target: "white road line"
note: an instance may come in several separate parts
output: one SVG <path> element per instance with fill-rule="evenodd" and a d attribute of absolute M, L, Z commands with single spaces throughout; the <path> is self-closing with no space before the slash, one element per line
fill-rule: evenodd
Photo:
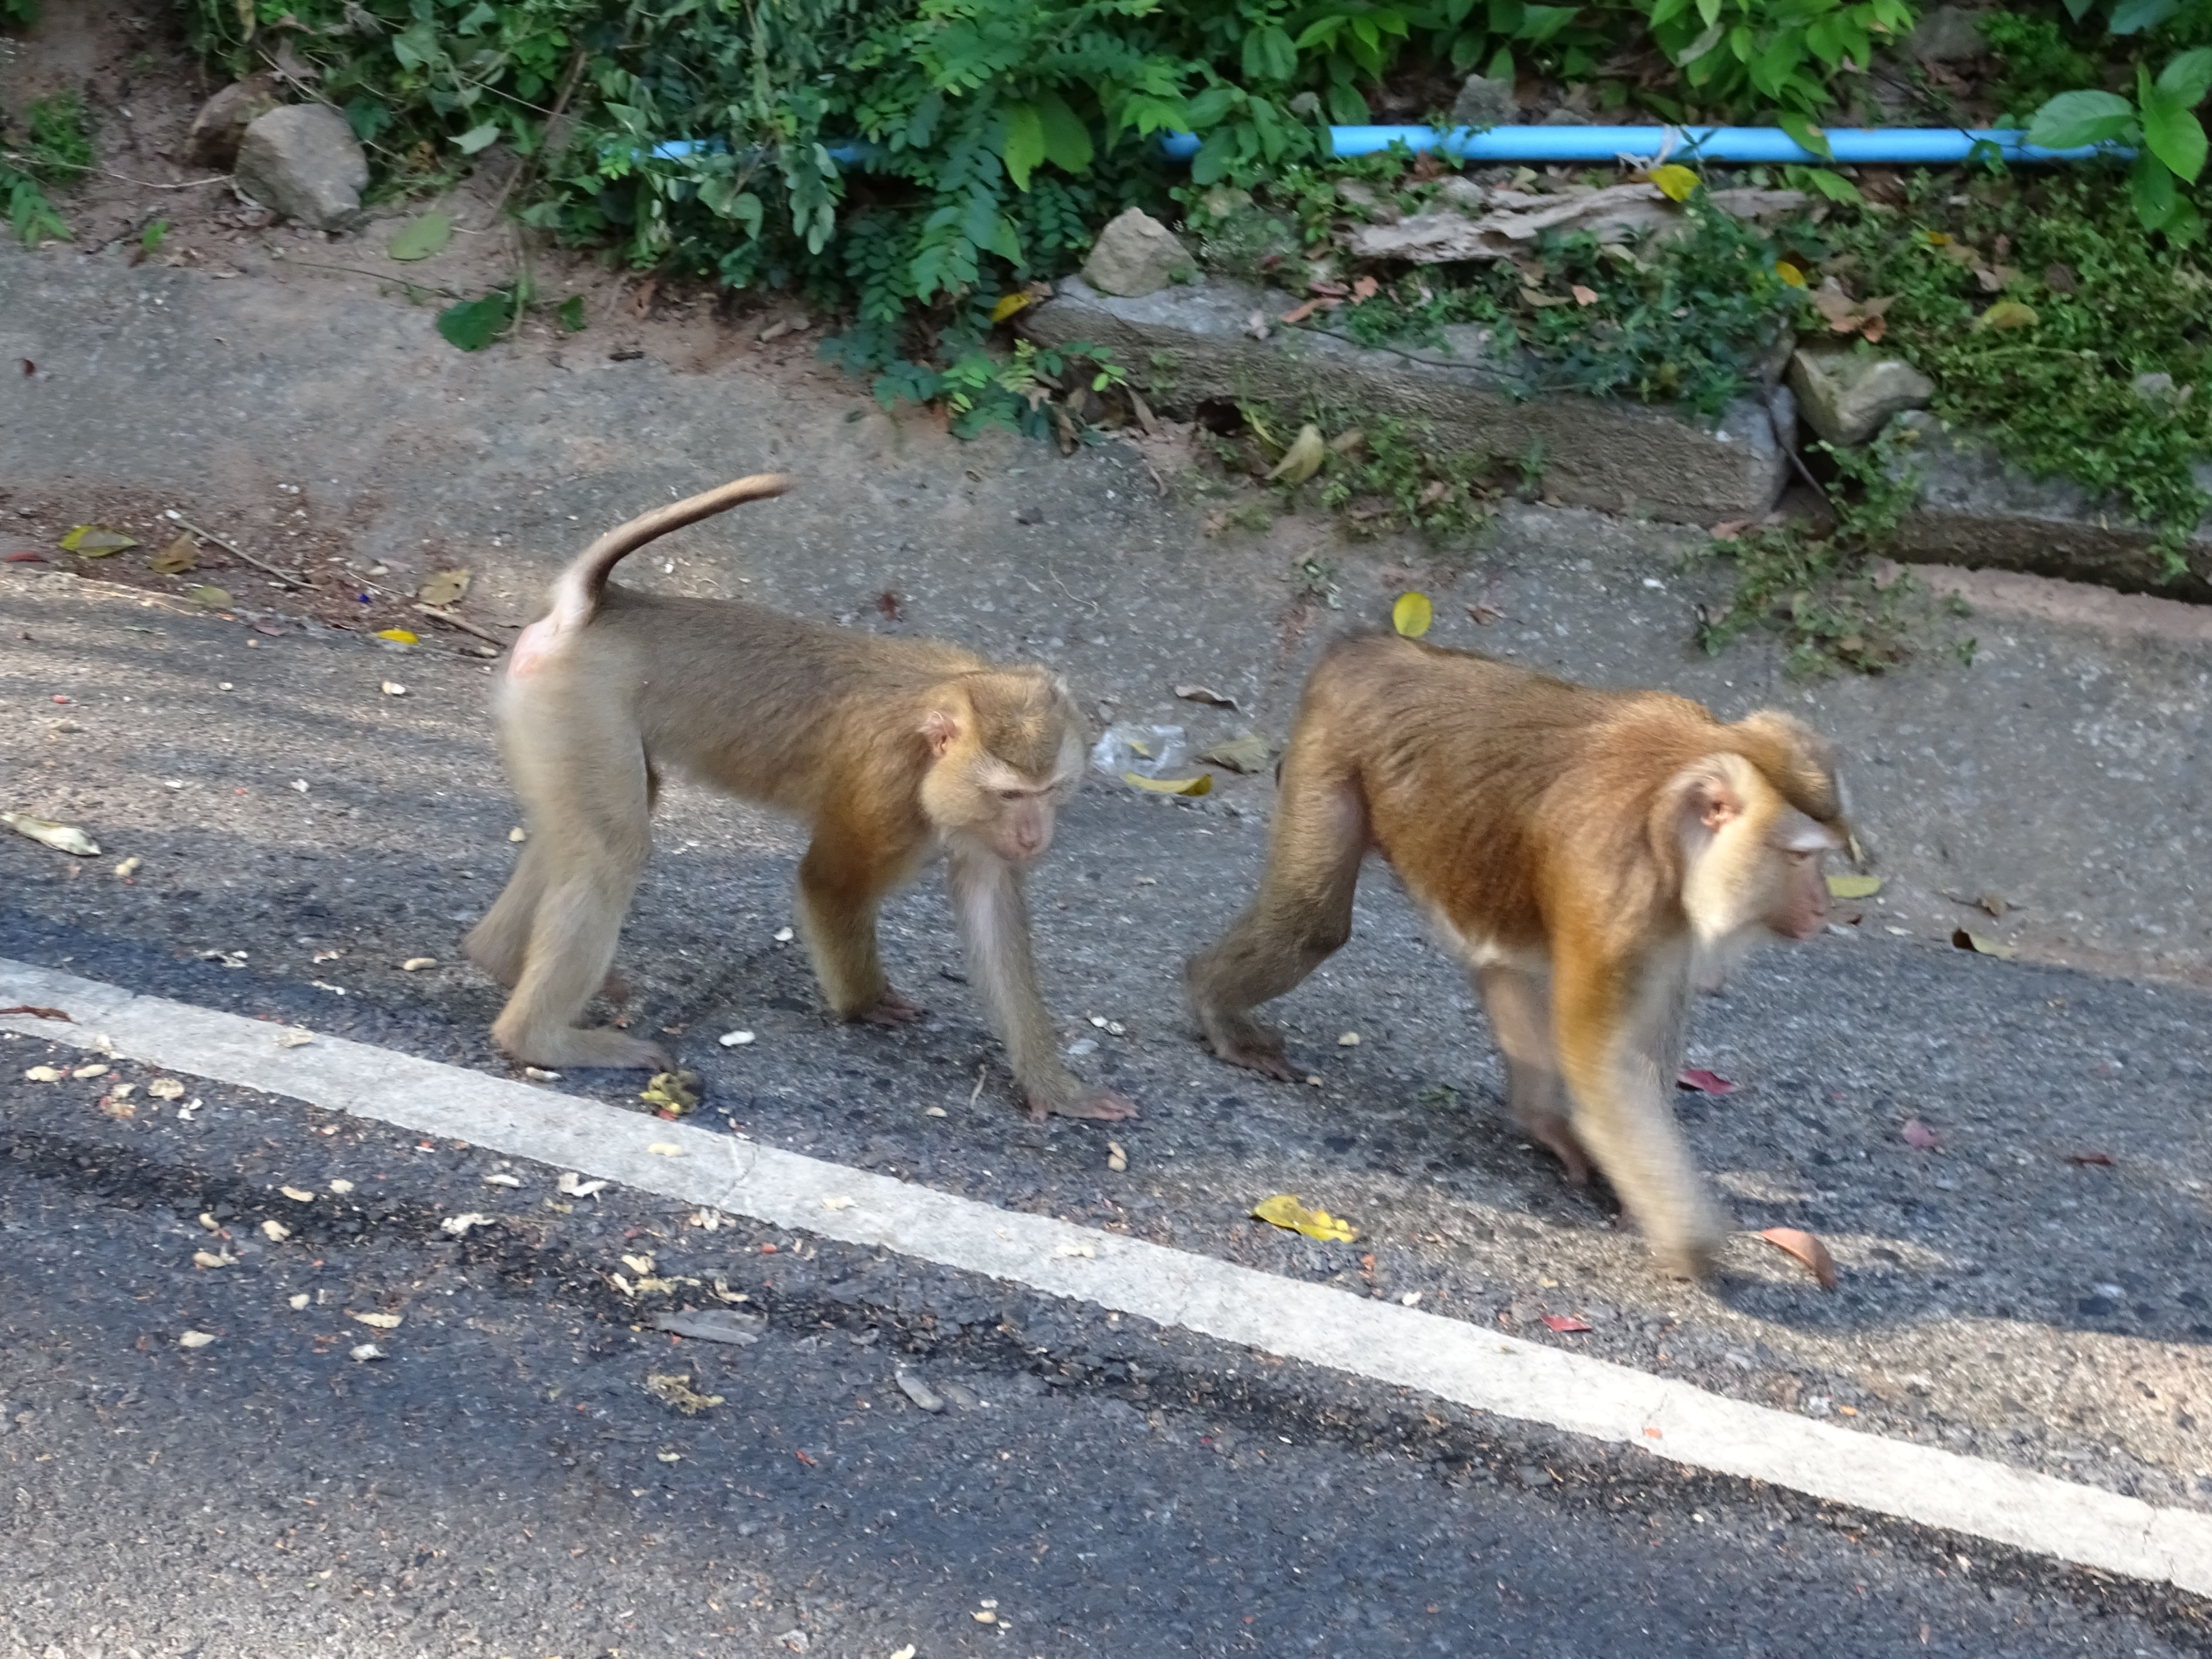
<path fill-rule="evenodd" d="M 889 1249 L 1395 1385 L 1414 1388 L 1482 1410 L 1628 1446 L 1688 1466 L 1753 1480 L 2114 1572 L 2212 1595 L 2212 1516 L 2160 1507 L 2100 1489 L 1732 1401 L 1688 1385 L 1417 1310 L 1057 1220 L 1006 1210 L 868 1172 L 363 1044 L 325 1036 L 298 1047 L 278 1046 L 280 1027 L 0 958 L 0 1004 L 59 1007 L 76 1022 L 0 1017 L 0 1027 L 117 1054 L 487 1148 L 848 1243 Z"/>

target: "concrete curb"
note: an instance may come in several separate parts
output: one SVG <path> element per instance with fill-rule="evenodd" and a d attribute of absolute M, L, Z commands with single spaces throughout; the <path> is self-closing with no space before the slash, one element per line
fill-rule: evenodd
<path fill-rule="evenodd" d="M 1460 325 L 1443 330 L 1449 349 L 1368 349 L 1316 329 L 1272 325 L 1266 340 L 1249 331 L 1253 314 L 1274 320 L 1297 303 L 1291 296 L 1214 278 L 1134 298 L 1109 297 L 1074 277 L 1058 284 L 1057 297 L 1023 314 L 1023 331 L 1042 346 L 1085 342 L 1111 349 L 1161 408 L 1181 412 L 1205 401 L 1249 399 L 1299 406 L 1311 404 L 1429 422 L 1436 447 L 1516 460 L 1541 450 L 1541 490 L 1559 502 L 1698 525 L 1764 516 L 1778 500 L 1790 470 L 1764 404 L 1745 398 L 1711 423 L 1631 402 L 1540 392 L 1487 353 L 1481 330 Z"/>

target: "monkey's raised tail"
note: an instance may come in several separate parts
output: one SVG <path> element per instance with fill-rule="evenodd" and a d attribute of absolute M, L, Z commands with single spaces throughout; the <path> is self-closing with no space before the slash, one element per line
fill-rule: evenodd
<path fill-rule="evenodd" d="M 611 571 L 623 558 L 659 537 L 749 501 L 782 495 L 797 482 L 790 474 L 763 474 L 747 477 L 635 517 L 597 539 L 556 579 L 548 622 L 553 633 L 566 633 L 587 623 L 597 610 Z"/>

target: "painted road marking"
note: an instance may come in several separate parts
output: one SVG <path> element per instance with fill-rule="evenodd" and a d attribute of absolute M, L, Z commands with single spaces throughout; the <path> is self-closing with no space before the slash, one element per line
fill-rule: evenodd
<path fill-rule="evenodd" d="M 617 1110 L 599 1103 L 331 1036 L 288 1048 L 276 1040 L 284 1028 L 0 958 L 0 1006 L 23 1003 L 66 1011 L 74 1024 L 20 1015 L 0 1018 L 0 1027 L 293 1098 L 793 1229 L 977 1273 L 1243 1346 L 1442 1396 L 1474 1408 L 1623 1445 L 1690 1467 L 1752 1480 L 2103 1570 L 2212 1595 L 2212 1518 L 2002 1464 L 1831 1425 L 1425 1312 L 1079 1225 L 1017 1212 L 724 1134 Z"/>

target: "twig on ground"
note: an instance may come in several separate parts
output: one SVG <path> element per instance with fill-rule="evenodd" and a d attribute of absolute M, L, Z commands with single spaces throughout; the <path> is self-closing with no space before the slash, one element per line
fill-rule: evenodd
<path fill-rule="evenodd" d="M 300 587 L 306 585 L 305 574 L 287 573 L 246 552 L 228 539 L 200 527 L 173 508 L 166 515 L 191 534 L 211 542 L 289 586 Z"/>
<path fill-rule="evenodd" d="M 505 648 L 507 642 L 481 626 L 426 604 L 416 603 L 411 607 L 416 611 L 491 644 Z"/>

